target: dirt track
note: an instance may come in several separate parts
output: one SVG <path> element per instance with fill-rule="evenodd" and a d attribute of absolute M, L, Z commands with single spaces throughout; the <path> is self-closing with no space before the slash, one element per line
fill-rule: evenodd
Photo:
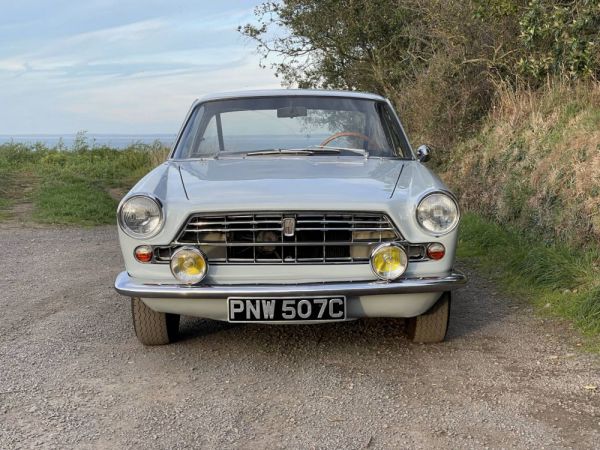
<path fill-rule="evenodd" d="M 122 265 L 113 227 L 86 229 L 28 229 L 4 227 L 0 232 L 3 257 L 0 263 L 0 447 L 113 448 L 257 447 L 330 448 L 485 448 L 600 448 L 600 358 L 583 354 L 576 347 L 576 336 L 564 325 L 535 318 L 529 307 L 496 293 L 494 287 L 471 272 L 471 285 L 454 296 L 449 342 L 431 346 L 415 345 L 403 339 L 401 321 L 377 320 L 318 326 L 237 326 L 194 319 L 182 321 L 183 340 L 172 346 L 146 349 L 135 340 L 130 323 L 129 302 L 113 292 L 112 281 Z"/>

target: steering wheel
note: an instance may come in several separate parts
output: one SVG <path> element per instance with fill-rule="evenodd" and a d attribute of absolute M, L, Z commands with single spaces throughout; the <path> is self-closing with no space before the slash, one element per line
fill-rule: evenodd
<path fill-rule="evenodd" d="M 339 132 L 332 135 L 327 138 L 319 145 L 324 146 L 328 145 L 332 141 L 341 137 L 355 137 L 360 139 L 366 142 L 371 143 L 371 138 L 368 136 L 359 132 L 343 131 L 344 132 Z"/>

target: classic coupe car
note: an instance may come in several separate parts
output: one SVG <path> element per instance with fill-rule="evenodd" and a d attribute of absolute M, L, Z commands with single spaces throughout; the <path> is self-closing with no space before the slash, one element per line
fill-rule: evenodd
<path fill-rule="evenodd" d="M 126 269 L 116 278 L 115 289 L 131 299 L 134 332 L 144 345 L 170 344 L 177 336 L 180 314 L 230 322 L 282 324 L 314 324 L 370 317 L 405 318 L 408 338 L 421 343 L 443 341 L 447 331 L 452 290 L 466 284 L 465 276 L 453 268 L 460 212 L 455 197 L 423 163 L 429 158 L 429 149 L 423 145 L 414 153 L 390 101 L 377 95 L 353 92 L 306 90 L 272 90 L 213 95 L 197 100 L 191 107 L 167 161 L 147 174 L 123 199 L 118 208 L 119 238 Z"/>

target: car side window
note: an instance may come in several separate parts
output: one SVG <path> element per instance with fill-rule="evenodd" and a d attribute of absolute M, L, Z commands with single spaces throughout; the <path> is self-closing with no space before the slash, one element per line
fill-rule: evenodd
<path fill-rule="evenodd" d="M 199 143 L 196 151 L 192 157 L 203 157 L 216 155 L 219 151 L 219 147 L 218 132 L 216 115 L 213 115 L 210 119 L 206 127 Z"/>
<path fill-rule="evenodd" d="M 199 123 L 203 115 L 204 107 L 196 108 L 196 109 L 192 114 L 182 134 L 182 136 L 178 145 L 176 157 L 185 158 L 191 157 L 194 142 L 197 135 Z"/>
<path fill-rule="evenodd" d="M 397 120 L 392 115 L 392 113 L 387 105 L 381 104 L 380 105 L 381 110 L 380 114 L 384 125 L 384 130 L 390 142 L 399 154 L 406 157 L 406 156 L 410 155 L 410 148 L 408 144 L 398 133 L 397 127 L 391 125 Z"/>

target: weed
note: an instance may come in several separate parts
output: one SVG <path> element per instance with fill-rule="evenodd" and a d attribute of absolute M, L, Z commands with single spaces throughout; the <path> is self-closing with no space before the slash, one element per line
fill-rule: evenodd
<path fill-rule="evenodd" d="M 575 250 L 565 245 L 545 242 L 532 233 L 525 233 L 520 229 L 503 227 L 472 213 L 466 213 L 461 224 L 458 252 L 459 259 L 469 260 L 496 280 L 510 292 L 527 298 L 547 313 L 557 316 L 570 318 L 583 333 L 597 337 L 600 333 L 600 250 Z"/>
<path fill-rule="evenodd" d="M 600 182 L 600 83 L 589 82 L 573 85 L 557 83 L 541 91 L 500 89 L 494 110 L 488 117 L 479 135 L 460 144 L 444 167 L 444 177 L 450 186 L 456 190 L 464 207 L 503 224 L 516 226 L 542 234 L 544 238 L 582 248 L 598 247 L 600 243 L 600 221 L 598 197 Z"/>

